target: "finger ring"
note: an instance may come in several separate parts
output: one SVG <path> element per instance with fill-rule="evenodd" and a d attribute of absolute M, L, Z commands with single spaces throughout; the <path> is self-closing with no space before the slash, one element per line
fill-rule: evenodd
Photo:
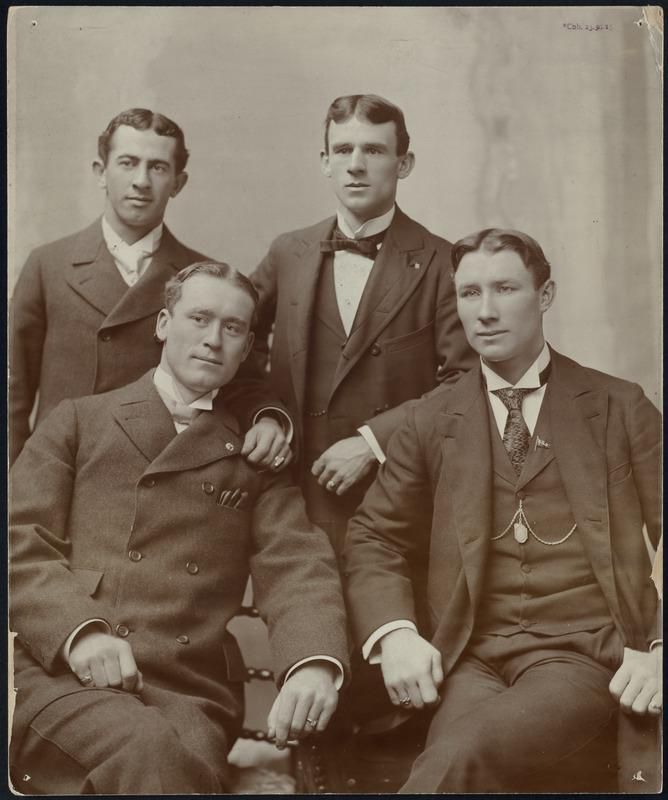
<path fill-rule="evenodd" d="M 86 674 L 88 675 L 85 675 L 79 679 L 81 684 L 85 686 L 89 685 L 93 682 L 93 678 L 90 674 Z"/>
<path fill-rule="evenodd" d="M 286 459 L 282 456 L 276 456 L 273 462 L 273 466 L 276 468 L 280 466 L 285 460 Z"/>
<path fill-rule="evenodd" d="M 336 483 L 334 480 L 330 480 L 327 484 L 327 488 L 331 490 L 335 488 L 336 487 Z"/>
<path fill-rule="evenodd" d="M 400 704 L 404 706 L 408 706 L 411 705 L 411 701 L 410 697 L 404 697 L 400 699 Z"/>
<path fill-rule="evenodd" d="M 311 727 L 316 727 L 317 725 L 317 721 L 307 717 L 306 720 L 306 724 Z"/>

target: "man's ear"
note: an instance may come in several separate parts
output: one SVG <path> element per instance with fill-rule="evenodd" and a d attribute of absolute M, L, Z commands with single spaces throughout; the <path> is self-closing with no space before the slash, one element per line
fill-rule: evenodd
<path fill-rule="evenodd" d="M 167 337 L 170 318 L 170 313 L 165 307 L 159 311 L 156 323 L 155 336 L 156 340 L 164 343 Z"/>
<path fill-rule="evenodd" d="M 251 352 L 254 341 L 255 335 L 253 331 L 249 332 L 247 341 L 242 360 L 245 360 Z"/>
<path fill-rule="evenodd" d="M 92 170 L 97 180 L 97 183 L 100 188 L 106 189 L 106 173 L 105 166 L 101 159 L 97 158 L 92 162 Z"/>
<path fill-rule="evenodd" d="M 331 167 L 329 162 L 329 158 L 328 153 L 324 150 L 320 150 L 320 163 L 321 169 L 323 173 L 326 177 L 331 177 Z"/>
<path fill-rule="evenodd" d="M 556 284 L 553 280 L 549 279 L 543 285 L 540 290 L 540 309 L 543 314 L 551 307 L 556 295 Z"/>
<path fill-rule="evenodd" d="M 403 156 L 402 156 L 399 164 L 398 175 L 399 179 L 407 178 L 413 170 L 415 163 L 415 154 L 409 151 Z"/>
<path fill-rule="evenodd" d="M 180 172 L 175 178 L 174 187 L 169 196 L 174 197 L 183 189 L 186 184 L 188 180 L 188 173 L 184 172 Z"/>

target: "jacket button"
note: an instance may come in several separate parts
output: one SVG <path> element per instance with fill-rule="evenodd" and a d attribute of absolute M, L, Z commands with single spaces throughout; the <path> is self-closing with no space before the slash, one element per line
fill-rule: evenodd
<path fill-rule="evenodd" d="M 142 554 L 138 551 L 134 550 L 129 550 L 128 555 L 129 559 L 134 562 L 138 562 L 143 558 Z"/>
<path fill-rule="evenodd" d="M 527 497 L 526 496 L 525 492 L 521 491 L 517 491 L 516 495 L 519 500 L 523 500 Z"/>
<path fill-rule="evenodd" d="M 189 561 L 186 565 L 187 572 L 192 575 L 196 575 L 199 571 L 199 567 L 197 563 L 194 561 Z"/>
<path fill-rule="evenodd" d="M 371 347 L 370 352 L 372 356 L 377 356 L 381 354 L 381 349 L 379 345 L 375 344 Z"/>
<path fill-rule="evenodd" d="M 530 573 L 531 571 L 531 566 L 527 563 L 522 563 L 521 566 L 521 571 L 526 574 Z"/>
<path fill-rule="evenodd" d="M 100 337 L 101 341 L 106 342 L 110 341 L 112 337 L 111 333 L 106 331 L 100 333 Z"/>
<path fill-rule="evenodd" d="M 214 493 L 215 489 L 214 485 L 212 483 L 208 482 L 203 482 L 202 485 L 202 490 L 203 490 L 205 494 L 209 495 L 213 493 Z"/>
<path fill-rule="evenodd" d="M 177 644 L 178 643 L 182 645 L 185 645 L 190 643 L 190 638 L 186 635 L 183 634 L 176 637 Z"/>
<path fill-rule="evenodd" d="M 524 619 L 523 618 L 520 622 L 520 627 L 524 630 L 528 629 L 529 628 L 531 624 L 528 620 Z"/>
<path fill-rule="evenodd" d="M 127 625 L 123 624 L 116 625 L 116 633 L 119 637 L 124 638 L 128 638 L 130 631 Z"/>
<path fill-rule="evenodd" d="M 143 485 L 148 488 L 150 488 L 154 487 L 156 482 L 154 478 L 147 478 L 143 481 Z"/>

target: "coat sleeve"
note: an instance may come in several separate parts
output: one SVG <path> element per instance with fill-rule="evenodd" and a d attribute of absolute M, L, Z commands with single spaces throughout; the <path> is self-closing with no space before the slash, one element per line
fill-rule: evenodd
<path fill-rule="evenodd" d="M 270 343 L 269 341 L 274 325 L 277 303 L 277 273 L 274 252 L 275 245 L 274 243 L 267 254 L 249 277 L 259 294 L 259 301 L 256 313 L 255 340 L 253 354 L 257 362 L 262 369 L 266 370 L 269 362 Z"/>
<path fill-rule="evenodd" d="M 8 388 L 9 426 L 9 463 L 13 464 L 30 434 L 30 417 L 39 385 L 46 328 L 46 312 L 40 258 L 34 251 L 23 268 L 16 283 L 9 312 L 9 373 Z"/>
<path fill-rule="evenodd" d="M 434 344 L 438 366 L 434 375 L 433 388 L 454 383 L 475 364 L 478 358 L 467 342 L 457 311 L 454 285 L 450 272 L 450 260 L 449 251 L 439 247 L 436 256 L 440 271 L 434 328 Z M 409 410 L 419 398 L 409 400 L 374 417 L 364 423 L 369 426 L 382 449 L 386 451 L 389 439 L 405 420 Z"/>
<path fill-rule="evenodd" d="M 70 569 L 68 558 L 70 547 L 68 521 L 76 474 L 77 432 L 76 408 L 73 401 L 66 399 L 44 421 L 26 444 L 10 473 L 9 480 L 10 624 L 23 644 L 48 672 L 53 672 L 64 666 L 59 659 L 59 651 L 67 637 L 80 623 L 93 618 L 113 620 L 112 611 L 91 598 L 90 590 Z"/>
<path fill-rule="evenodd" d="M 656 549 L 661 535 L 661 446 L 662 438 L 660 413 L 644 394 L 639 386 L 635 386 L 627 415 L 627 432 L 630 440 L 633 477 L 641 505 L 643 517 L 652 546 Z"/>
<path fill-rule="evenodd" d="M 349 676 L 346 619 L 341 585 L 334 552 L 325 533 L 308 521 L 301 492 L 284 475 L 267 478 L 256 504 L 253 515 L 253 542 L 250 563 L 255 602 L 268 628 L 277 684 L 281 685 L 288 669 L 302 659 L 326 655 L 339 660 L 344 667 L 345 675 Z"/>
<path fill-rule="evenodd" d="M 380 469 L 375 480 L 349 524 L 343 553 L 344 573 L 344 587 L 350 613 L 355 642 L 360 646 L 382 625 L 400 619 L 409 620 L 418 625 L 419 619 L 415 581 L 425 582 L 425 573 L 418 570 L 427 563 L 433 501 L 427 465 L 415 422 L 415 415 L 411 410 L 404 425 L 397 431 L 390 444 L 387 460 Z"/>

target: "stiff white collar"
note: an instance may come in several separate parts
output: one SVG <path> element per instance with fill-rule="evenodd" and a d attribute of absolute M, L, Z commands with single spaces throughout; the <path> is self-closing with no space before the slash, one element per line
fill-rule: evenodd
<path fill-rule="evenodd" d="M 213 401 L 219 392 L 219 389 L 215 389 L 200 396 L 190 403 L 185 403 L 179 392 L 174 378 L 159 365 L 155 369 L 153 377 L 154 386 L 177 403 L 184 404 L 196 409 L 210 411 L 212 410 Z"/>
<path fill-rule="evenodd" d="M 378 217 L 368 220 L 355 230 L 351 228 L 343 217 L 340 211 L 337 214 L 337 224 L 342 233 L 349 238 L 361 238 L 367 236 L 371 236 L 382 232 L 389 227 L 395 214 L 396 206 L 393 205 L 389 211 Z"/>
<path fill-rule="evenodd" d="M 488 392 L 505 388 L 536 388 L 540 387 L 540 373 L 546 368 L 550 361 L 550 353 L 546 342 L 543 348 L 536 359 L 519 380 L 518 382 L 513 385 L 501 377 L 488 365 L 481 359 L 481 368 L 486 381 Z"/>
<path fill-rule="evenodd" d="M 163 232 L 163 223 L 161 222 L 143 237 L 132 244 L 125 242 L 114 230 L 104 216 L 102 218 L 102 225 L 103 237 L 108 248 L 112 255 L 117 251 L 135 255 L 135 262 L 139 256 L 145 257 L 156 252 L 160 245 Z"/>

